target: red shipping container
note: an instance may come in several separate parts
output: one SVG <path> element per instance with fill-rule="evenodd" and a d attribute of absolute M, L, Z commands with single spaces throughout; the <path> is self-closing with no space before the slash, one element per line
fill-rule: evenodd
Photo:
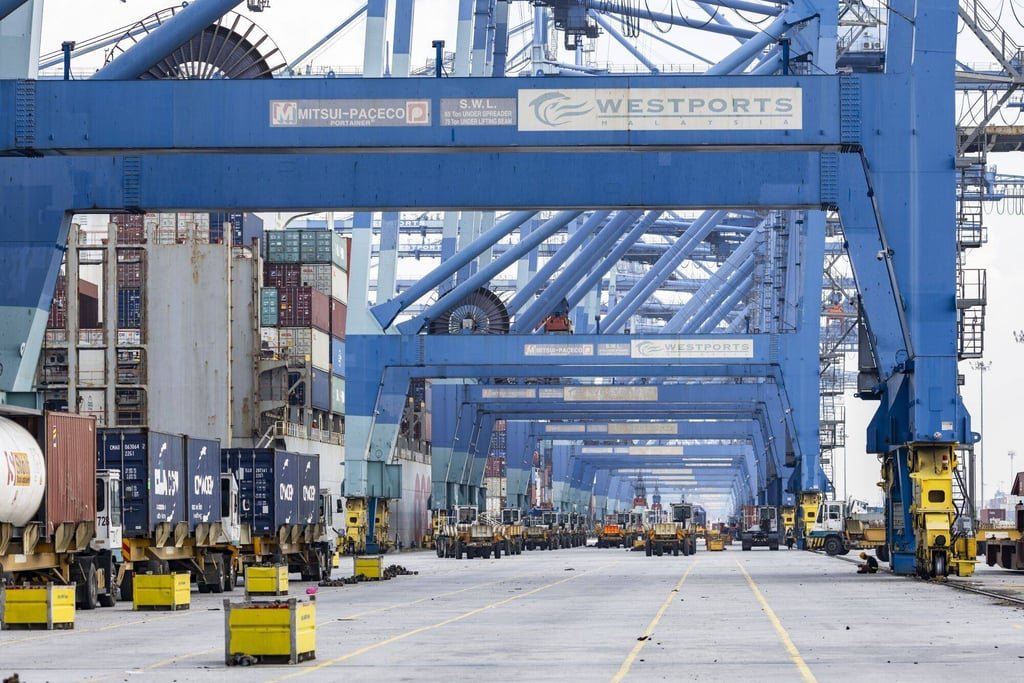
<path fill-rule="evenodd" d="M 312 288 L 292 287 L 278 287 L 278 299 L 279 315 L 278 324 L 282 327 L 310 327 L 312 323 Z"/>
<path fill-rule="evenodd" d="M 66 295 L 63 291 L 56 295 L 51 303 L 47 324 L 47 329 L 66 329 L 67 325 L 66 310 L 67 306 L 66 301 Z"/>
<path fill-rule="evenodd" d="M 44 438 L 47 464 L 46 533 L 51 537 L 61 522 L 94 522 L 96 513 L 96 435 L 95 418 L 64 413 L 47 413 Z"/>
<path fill-rule="evenodd" d="M 118 244 L 141 244 L 145 242 L 144 216 L 140 214 L 111 214 L 110 221 L 116 225 L 116 239 Z"/>
<path fill-rule="evenodd" d="M 301 266 L 297 264 L 274 263 L 264 262 L 264 286 L 281 288 L 288 287 L 297 287 L 301 286 Z"/>
<path fill-rule="evenodd" d="M 119 262 L 117 265 L 117 286 L 120 288 L 138 288 L 142 286 L 142 264 L 139 260 L 129 262 Z M 134 252 L 140 250 L 130 250 Z"/>
<path fill-rule="evenodd" d="M 333 336 L 340 339 L 344 339 L 346 334 L 347 314 L 347 305 L 331 298 L 330 303 L 330 323 L 331 327 L 330 332 Z"/>
<path fill-rule="evenodd" d="M 319 291 L 313 288 L 309 288 L 311 292 L 311 326 L 330 335 L 332 322 L 331 313 L 331 302 L 330 297 Z"/>
<path fill-rule="evenodd" d="M 35 437 L 43 452 L 46 464 L 46 492 L 43 505 L 43 536 L 51 539 L 61 523 L 95 522 L 96 508 L 96 435 L 95 418 L 60 412 L 47 412 L 42 416 L 8 416 Z"/>

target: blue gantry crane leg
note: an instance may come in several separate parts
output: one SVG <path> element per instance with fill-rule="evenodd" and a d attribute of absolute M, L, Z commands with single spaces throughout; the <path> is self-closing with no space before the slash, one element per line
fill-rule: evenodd
<path fill-rule="evenodd" d="M 890 4 L 906 21 L 891 22 L 885 73 L 836 75 L 715 77 L 751 62 L 786 29 L 820 47 L 834 39 L 835 2 L 795 2 L 706 76 L 607 77 L 595 90 L 594 80 L 473 79 L 472 86 L 455 79 L 251 82 L 172 83 L 4 81 L 0 83 L 0 219 L 9 227 L 0 238 L 0 312 L 5 333 L 0 349 L 0 385 L 7 391 L 30 390 L 45 317 L 72 211 L 231 209 L 320 209 L 325 197 L 354 210 L 417 208 L 508 209 L 530 211 L 587 206 L 612 209 L 771 207 L 838 210 L 845 229 L 877 361 L 879 410 L 870 430 L 869 448 L 886 459 L 893 568 L 902 573 L 970 573 L 972 560 L 953 535 L 952 504 L 932 505 L 914 485 L 930 466 L 944 474 L 928 484 L 939 498 L 946 495 L 954 446 L 975 439 L 956 387 L 955 276 L 953 109 L 952 92 L 957 5 L 950 0 L 923 3 L 895 0 Z M 790 88 L 788 125 L 755 129 L 683 130 L 589 129 L 580 122 L 553 132 L 535 112 L 544 89 L 585 100 L 627 87 L 642 100 L 648 91 L 717 88 Z M 430 375 L 492 376 L 523 363 L 525 344 L 518 335 L 474 345 L 500 362 L 468 362 L 453 352 L 404 366 L 398 354 L 367 351 L 387 338 L 367 334 L 358 359 L 376 372 L 376 389 L 352 417 L 386 433 L 391 426 L 373 422 L 374 411 L 399 395 L 398 382 L 383 369 L 415 366 Z M 427 101 L 431 115 L 405 127 L 352 129 L 297 125 L 306 100 L 369 98 Z M 490 130 L 456 130 L 439 124 L 440 100 L 467 96 L 515 98 L 521 112 L 517 126 Z M 386 465 L 393 443 L 371 436 L 350 451 L 345 468 Z M 770 372 L 783 358 L 763 363 L 721 363 L 707 372 Z M 617 368 L 662 377 L 668 373 L 629 360 Z M 607 374 L 611 368 L 587 363 L 578 375 Z M 216 102 L 251 101 L 253 105 L 224 111 Z M 517 174 L 525 165 L 542 166 L 545 174 Z M 361 153 L 368 147 L 393 150 L 389 155 Z M 401 343 L 417 347 L 421 340 L 401 336 Z M 381 460 L 365 447 L 379 442 Z M 780 343 L 778 354 L 798 353 Z M 174 181 L 192 176 L 187 188 Z M 125 103 L 112 112 L 109 101 Z M 580 265 L 590 272 L 597 260 Z M 589 169 L 584 183 L 577 170 Z"/>

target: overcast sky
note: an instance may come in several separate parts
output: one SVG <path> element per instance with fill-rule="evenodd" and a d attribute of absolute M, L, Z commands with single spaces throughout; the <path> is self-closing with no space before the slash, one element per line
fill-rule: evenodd
<path fill-rule="evenodd" d="M 1021 388 L 1024 383 L 1024 346 L 1014 342 L 1012 330 L 1024 330 L 1024 317 L 1020 300 L 1024 287 L 1024 270 L 1019 266 L 1024 249 L 1020 215 L 988 215 L 989 244 L 969 257 L 968 267 L 988 267 L 988 297 L 985 360 L 993 363 L 985 378 L 985 427 L 984 452 L 986 493 L 990 496 L 997 487 L 1006 490 L 1012 477 L 1008 452 L 1015 449 L 1019 454 L 1014 469 L 1024 470 L 1024 447 L 1016 431 L 1021 418 Z M 164 0 L 46 0 L 42 41 L 43 52 L 59 49 L 62 40 L 79 41 L 131 23 L 153 12 L 175 4 Z M 247 14 L 270 34 L 288 59 L 293 59 L 362 4 L 354 0 L 275 0 L 265 13 Z M 875 405 L 847 398 L 848 428 L 847 466 L 849 495 L 875 502 L 882 500 L 875 484 L 879 477 L 876 457 L 864 453 L 864 432 Z M 419 0 L 414 33 L 413 66 L 423 64 L 432 55 L 431 40 L 445 39 L 449 50 L 455 46 L 457 0 Z M 317 59 L 320 65 L 356 67 L 361 64 L 363 21 L 359 21 Z M 975 431 L 981 431 L 979 372 L 962 362 L 959 370 L 965 375 L 964 400 L 973 416 Z M 714 58 L 736 44 L 720 38 L 710 42 L 691 33 L 680 35 L 679 41 Z M 993 155 L 990 160 L 1002 173 L 1024 174 L 1024 161 L 1019 154 Z M 678 54 L 666 49 L 650 38 L 642 37 L 637 41 L 657 63 L 679 61 Z M 598 60 L 625 63 L 630 60 L 610 40 L 603 40 L 594 55 Z M 958 54 L 966 62 L 991 62 L 980 49 L 968 42 L 967 33 L 963 31 Z M 522 1 L 513 4 L 512 25 L 529 16 L 530 5 Z M 76 62 L 76 69 L 94 69 L 103 62 L 101 52 Z M 1024 44 L 1024 30 L 1009 21 L 1003 25 Z M 842 493 L 842 462 L 837 462 L 837 480 Z M 651 0 L 651 9 L 662 9 L 663 0 Z M 693 9 L 693 15 L 700 16 L 691 3 L 681 3 Z M 682 57 L 683 64 L 695 61 Z M 1016 115 L 1008 114 L 1012 123 Z"/>

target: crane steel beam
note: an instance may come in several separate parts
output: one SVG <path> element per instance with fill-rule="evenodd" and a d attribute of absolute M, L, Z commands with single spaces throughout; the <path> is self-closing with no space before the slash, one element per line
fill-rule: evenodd
<path fill-rule="evenodd" d="M 241 3 L 241 0 L 195 0 L 190 4 L 182 8 L 147 37 L 133 45 L 126 51 L 94 74 L 90 80 L 124 81 L 136 79 L 193 37 L 215 22 L 225 14 Z"/>
<path fill-rule="evenodd" d="M 25 4 L 29 0 L 0 0 L 0 21 L 1 21 Z"/>

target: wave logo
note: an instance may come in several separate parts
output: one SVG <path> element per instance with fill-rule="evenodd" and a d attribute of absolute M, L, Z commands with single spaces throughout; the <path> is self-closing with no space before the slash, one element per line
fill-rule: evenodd
<path fill-rule="evenodd" d="M 535 118 L 540 122 L 549 127 L 559 127 L 588 114 L 593 110 L 592 104 L 585 102 L 574 102 L 572 98 L 564 93 L 556 91 L 546 93 L 535 98 L 528 105 L 532 107 Z"/>

